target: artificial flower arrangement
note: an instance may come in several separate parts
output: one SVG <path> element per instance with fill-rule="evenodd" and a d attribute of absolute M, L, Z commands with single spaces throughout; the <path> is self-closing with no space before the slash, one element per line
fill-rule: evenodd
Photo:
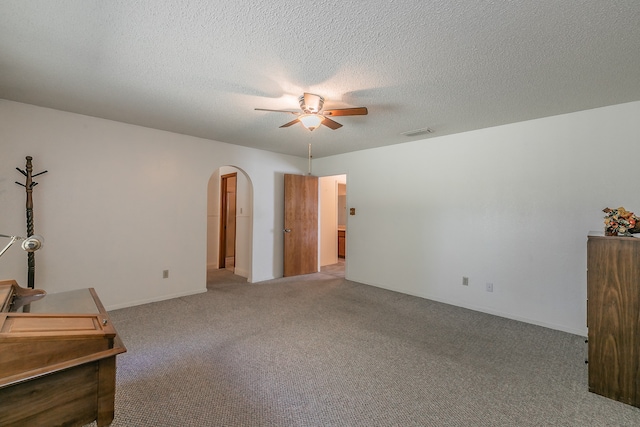
<path fill-rule="evenodd" d="M 627 211 L 623 206 L 615 209 L 606 208 L 602 211 L 606 213 L 604 221 L 605 225 L 605 234 L 612 236 L 628 236 L 632 233 L 640 233 L 640 219 L 632 212 Z"/>

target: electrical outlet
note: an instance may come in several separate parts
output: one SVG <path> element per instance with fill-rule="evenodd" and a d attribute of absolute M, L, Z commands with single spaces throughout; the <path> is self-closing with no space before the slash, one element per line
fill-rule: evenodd
<path fill-rule="evenodd" d="M 493 283 L 491 283 L 487 282 L 486 285 L 486 291 L 489 292 L 493 292 Z"/>
<path fill-rule="evenodd" d="M 463 277 L 462 280 L 462 285 L 464 286 L 468 286 L 469 284 L 469 278 L 467 277 Z"/>
<path fill-rule="evenodd" d="M 162 276 L 164 280 L 165 279 L 169 277 L 169 270 L 163 270 Z"/>

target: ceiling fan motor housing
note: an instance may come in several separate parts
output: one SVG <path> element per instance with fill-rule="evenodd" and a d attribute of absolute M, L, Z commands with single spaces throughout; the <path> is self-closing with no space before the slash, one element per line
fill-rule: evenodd
<path fill-rule="evenodd" d="M 317 113 L 323 108 L 324 100 L 322 96 L 317 95 L 308 93 L 304 93 L 303 95 L 299 97 L 299 103 L 302 110 L 306 113 Z"/>

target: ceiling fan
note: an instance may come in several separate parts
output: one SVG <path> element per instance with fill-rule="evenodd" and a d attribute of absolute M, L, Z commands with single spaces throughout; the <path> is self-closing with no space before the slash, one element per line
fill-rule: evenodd
<path fill-rule="evenodd" d="M 288 127 L 299 122 L 308 130 L 313 131 L 321 125 L 325 125 L 331 129 L 335 130 L 343 126 L 329 117 L 342 116 L 363 115 L 367 115 L 368 111 L 366 107 L 362 107 L 335 109 L 322 110 L 324 103 L 324 98 L 318 95 L 309 93 L 305 93 L 298 99 L 302 112 L 283 110 L 276 110 L 257 108 L 254 110 L 276 112 L 282 112 L 297 115 L 297 118 L 279 127 L 282 128 Z"/>

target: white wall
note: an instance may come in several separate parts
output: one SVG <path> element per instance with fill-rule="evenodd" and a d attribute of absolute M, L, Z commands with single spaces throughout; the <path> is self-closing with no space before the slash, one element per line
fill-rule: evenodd
<path fill-rule="evenodd" d="M 349 216 L 348 279 L 574 333 L 586 336 L 586 237 L 589 231 L 603 229 L 603 208 L 621 206 L 640 213 L 640 194 L 638 190 L 637 155 L 640 144 L 640 102 L 630 103 L 419 141 L 314 160 L 313 169 L 318 175 L 349 174 L 348 205 L 357 209 L 356 216 Z M 494 283 L 494 292 L 486 292 L 486 282 Z M 463 275 L 470 278 L 469 286 L 461 286 Z"/>
<path fill-rule="evenodd" d="M 356 216 L 349 216 L 348 279 L 575 333 L 586 335 L 586 234 L 603 228 L 602 208 L 623 206 L 639 213 L 640 207 L 635 160 L 640 141 L 640 101 L 620 105 L 313 160 L 315 175 L 348 174 L 348 206 L 357 208 Z M 204 291 L 206 275 L 207 184 L 211 174 L 224 165 L 234 165 L 246 171 L 254 185 L 252 263 L 253 282 L 282 276 L 283 173 L 306 173 L 308 160 L 2 100 L 0 100 L 0 234 L 24 233 L 24 189 L 13 183 L 24 179 L 14 168 L 24 166 L 26 154 L 34 157 L 34 173 L 47 169 L 34 191 L 36 232 L 45 236 L 45 247 L 36 253 L 36 285 L 50 292 L 94 286 L 109 309 Z M 14 278 L 26 286 L 26 254 L 14 246 L 0 260 L 0 278 Z M 485 292 L 486 281 L 494 283 L 494 293 Z M 471 278 L 468 288 L 461 285 L 462 275 Z M 170 279 L 161 279 L 163 269 L 170 269 Z"/>
<path fill-rule="evenodd" d="M 108 309 L 205 291 L 206 286 L 207 216 L 207 186 L 210 176 L 222 165 L 233 165 L 247 172 L 254 185 L 252 261 L 251 267 L 253 282 L 282 276 L 282 239 L 283 173 L 305 173 L 308 160 L 243 147 L 8 101 L 0 99 L 0 234 L 25 234 L 25 191 L 13 182 L 24 180 L 14 167 L 24 167 L 26 155 L 34 156 L 34 173 L 46 169 L 50 172 L 35 179 L 39 184 L 34 191 L 35 232 L 45 236 L 45 246 L 36 253 L 36 286 L 51 292 L 94 286 Z M 12 247 L 0 260 L 0 278 L 13 278 L 26 287 L 26 254 L 17 247 Z M 164 269 L 171 271 L 168 279 L 161 279 Z"/>

